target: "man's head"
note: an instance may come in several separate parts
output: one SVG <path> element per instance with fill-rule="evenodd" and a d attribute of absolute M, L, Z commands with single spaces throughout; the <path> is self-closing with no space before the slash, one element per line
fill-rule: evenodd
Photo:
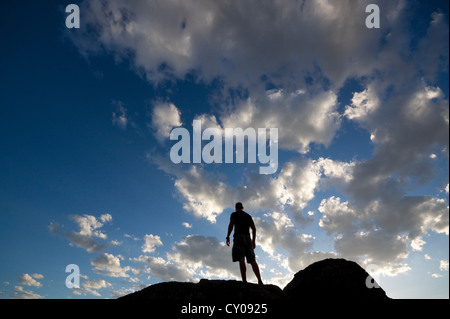
<path fill-rule="evenodd" d="M 243 209 L 244 208 L 242 203 L 241 202 L 237 202 L 235 205 L 236 212 L 237 211 L 242 211 Z"/>

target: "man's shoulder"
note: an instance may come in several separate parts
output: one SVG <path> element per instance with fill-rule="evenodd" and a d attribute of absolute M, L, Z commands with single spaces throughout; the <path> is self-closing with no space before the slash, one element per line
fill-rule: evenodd
<path fill-rule="evenodd" d="M 253 221 L 253 219 L 251 215 L 244 211 L 242 211 L 243 215 L 243 217 L 244 215 L 246 219 L 250 221 Z"/>
<path fill-rule="evenodd" d="M 244 217 L 250 219 L 252 219 L 252 216 L 246 212 L 244 211 L 240 211 L 238 212 L 237 211 L 233 212 L 230 216 L 230 219 L 234 219 L 238 217 Z"/>

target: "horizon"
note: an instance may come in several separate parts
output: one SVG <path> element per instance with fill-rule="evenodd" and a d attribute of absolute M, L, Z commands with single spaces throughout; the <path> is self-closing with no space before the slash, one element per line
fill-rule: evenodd
<path fill-rule="evenodd" d="M 156 283 L 170 281 L 197 282 L 201 279 L 240 279 L 239 265 L 231 261 L 231 248 L 225 245 L 228 222 L 236 202 L 243 202 L 244 210 L 252 216 L 257 227 L 256 254 L 263 282 L 284 288 L 297 272 L 322 259 L 339 258 L 354 261 L 372 275 L 390 298 L 449 298 L 449 13 L 447 1 L 295 1 L 173 1 L 80 0 L 76 1 L 2 2 L 0 24 L 4 41 L 0 55 L 2 75 L 0 183 L 1 240 L 0 267 L 0 299 L 52 299 L 117 298 Z M 248 282 L 257 282 L 251 270 L 247 272 Z"/>

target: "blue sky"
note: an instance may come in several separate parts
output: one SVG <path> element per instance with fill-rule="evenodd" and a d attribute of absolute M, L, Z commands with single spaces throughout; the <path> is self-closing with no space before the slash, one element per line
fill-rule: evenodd
<path fill-rule="evenodd" d="M 256 253 L 264 281 L 284 287 L 296 272 L 323 258 L 346 258 L 372 270 L 383 288 L 392 298 L 448 298 L 449 153 L 448 8 L 447 1 L 372 1 L 380 7 L 380 29 L 367 29 L 365 7 L 370 1 L 163 1 L 104 1 L 51 1 L 5 2 L 0 5 L 2 38 L 1 69 L 0 210 L 0 298 L 114 298 L 164 280 L 197 281 L 202 278 L 240 279 L 238 265 L 231 263 L 231 250 L 225 246 L 226 228 L 235 202 L 242 201 L 247 212 L 253 214 L 258 230 Z M 258 174 L 259 164 L 173 164 L 170 159 L 170 130 L 181 126 L 191 132 L 193 119 L 202 120 L 202 128 L 279 128 L 278 171 L 269 175 Z M 79 4 L 81 28 L 67 30 L 65 6 L 75 2 Z M 67 289 L 65 268 L 70 264 L 80 266 L 80 289 Z"/>

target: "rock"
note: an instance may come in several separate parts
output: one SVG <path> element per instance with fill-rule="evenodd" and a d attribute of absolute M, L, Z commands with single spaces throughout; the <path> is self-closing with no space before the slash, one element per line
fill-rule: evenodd
<path fill-rule="evenodd" d="M 283 290 L 291 300 L 346 300 L 350 301 L 359 300 L 389 300 L 383 288 L 367 288 L 366 281 L 369 275 L 364 269 L 354 262 L 343 259 L 326 259 L 312 264 L 295 274 L 294 278 Z"/>
<path fill-rule="evenodd" d="M 200 301 L 205 300 L 209 301 L 214 300 L 238 300 L 243 301 L 272 300 L 282 300 L 286 299 L 284 292 L 278 286 L 272 285 L 260 285 L 232 280 L 212 280 L 202 279 L 199 283 L 177 282 L 168 282 L 156 284 L 145 288 L 140 291 L 121 297 L 121 299 L 132 300 L 144 299 L 149 300 L 172 300 L 176 301 L 193 300 Z"/>
<path fill-rule="evenodd" d="M 318 301 L 327 300 L 347 300 L 351 302 L 358 300 L 372 301 L 377 300 L 389 300 L 383 288 L 367 288 L 366 283 L 369 274 L 356 263 L 342 259 L 326 259 L 312 264 L 295 274 L 293 280 L 282 290 L 276 285 L 260 285 L 232 280 L 212 280 L 202 279 L 199 283 L 181 282 L 167 282 L 152 285 L 134 293 L 121 297 L 125 300 L 182 301 L 212 301 L 237 300 L 241 302 L 252 301 L 256 302 L 267 301 L 281 302 L 300 303 L 306 300 Z"/>

